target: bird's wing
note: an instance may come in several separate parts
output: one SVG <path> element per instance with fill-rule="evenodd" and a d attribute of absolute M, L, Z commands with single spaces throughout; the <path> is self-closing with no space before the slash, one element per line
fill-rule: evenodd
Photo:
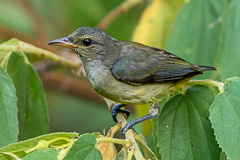
<path fill-rule="evenodd" d="M 143 45 L 137 43 L 134 45 L 129 47 L 124 51 L 115 64 L 111 69 L 112 73 L 116 79 L 133 84 L 142 84 L 153 83 L 164 82 L 182 79 L 186 77 L 191 77 L 203 73 L 197 68 L 199 67 L 194 65 L 182 59 L 177 56 L 163 50 Z"/>

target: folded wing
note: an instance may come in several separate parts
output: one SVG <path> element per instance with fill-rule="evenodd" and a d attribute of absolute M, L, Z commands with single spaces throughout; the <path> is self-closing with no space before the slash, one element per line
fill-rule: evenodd
<path fill-rule="evenodd" d="M 182 59 L 177 56 L 163 50 L 143 45 L 136 43 L 135 45 L 129 46 L 130 48 L 123 50 L 122 54 L 119 58 L 117 62 L 113 67 L 111 71 L 115 78 L 119 80 L 133 84 L 141 84 L 154 83 L 172 81 L 178 80 L 182 79 L 186 77 L 191 77 L 202 73 L 203 69 L 199 66 L 194 65 Z"/>

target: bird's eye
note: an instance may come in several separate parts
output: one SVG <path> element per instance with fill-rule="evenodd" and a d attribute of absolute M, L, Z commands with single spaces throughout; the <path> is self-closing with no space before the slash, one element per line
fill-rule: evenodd
<path fill-rule="evenodd" d="M 91 45 L 91 39 L 89 38 L 87 38 L 83 40 L 83 44 L 86 46 L 87 46 Z"/>

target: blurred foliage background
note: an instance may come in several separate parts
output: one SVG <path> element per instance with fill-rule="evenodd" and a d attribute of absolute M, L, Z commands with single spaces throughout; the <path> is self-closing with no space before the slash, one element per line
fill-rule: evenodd
<path fill-rule="evenodd" d="M 195 64 L 215 66 L 218 71 L 214 73 L 210 72 L 198 77 L 196 79 L 209 78 L 220 81 L 224 81 L 227 77 L 240 75 L 240 71 L 237 66 L 240 64 L 240 58 L 239 54 L 240 46 L 240 5 L 239 0 L 154 0 L 128 0 L 124 1 L 116 0 L 92 0 L 84 1 L 70 0 L 66 1 L 48 0 L 0 0 L 0 42 L 3 42 L 13 37 L 45 49 L 79 62 L 77 56 L 69 50 L 58 47 L 50 47 L 46 45 L 50 40 L 68 35 L 80 26 L 84 26 L 99 27 L 118 40 L 131 40 L 140 42 L 151 46 L 163 48 Z M 49 108 L 50 132 L 65 131 L 75 131 L 81 133 L 106 130 L 115 124 L 112 120 L 111 116 L 103 99 L 94 93 L 84 76 L 80 77 L 76 76 L 72 72 L 70 68 L 60 66 L 48 60 L 41 60 L 35 57 L 29 56 L 30 60 L 39 74 L 43 82 L 45 89 Z M 119 16 L 107 27 L 102 28 L 98 25 L 104 18 L 108 14 L 123 3 L 132 1 L 138 3 L 132 7 L 122 9 Z M 130 118 L 133 119 L 148 112 L 148 107 L 137 107 L 137 116 L 132 114 Z M 148 135 L 151 130 L 151 124 L 147 121 L 144 125 L 144 134 Z"/>

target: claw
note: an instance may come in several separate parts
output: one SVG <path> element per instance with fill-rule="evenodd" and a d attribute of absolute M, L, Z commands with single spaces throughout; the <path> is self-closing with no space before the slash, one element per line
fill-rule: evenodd
<path fill-rule="evenodd" d="M 125 139 L 126 137 L 126 135 L 125 135 L 128 129 L 132 129 L 136 134 L 138 134 L 135 130 L 131 125 L 132 124 L 127 123 L 122 129 L 122 138 Z"/>
<path fill-rule="evenodd" d="M 123 128 L 122 131 L 122 137 L 124 140 L 126 136 L 125 135 L 128 129 L 130 129 L 135 125 L 141 122 L 145 121 L 149 119 L 151 119 L 155 117 L 160 114 L 160 110 L 158 104 L 156 103 L 152 105 L 151 104 L 151 108 L 149 114 L 147 114 L 147 115 L 132 121 L 127 123 Z"/>
<path fill-rule="evenodd" d="M 115 122 L 118 123 L 116 116 L 118 113 L 122 113 L 126 114 L 127 117 L 129 117 L 130 113 L 130 111 L 126 110 L 119 109 L 124 106 L 126 105 L 119 103 L 121 104 L 117 104 L 113 106 L 112 113 L 112 117 Z"/>

